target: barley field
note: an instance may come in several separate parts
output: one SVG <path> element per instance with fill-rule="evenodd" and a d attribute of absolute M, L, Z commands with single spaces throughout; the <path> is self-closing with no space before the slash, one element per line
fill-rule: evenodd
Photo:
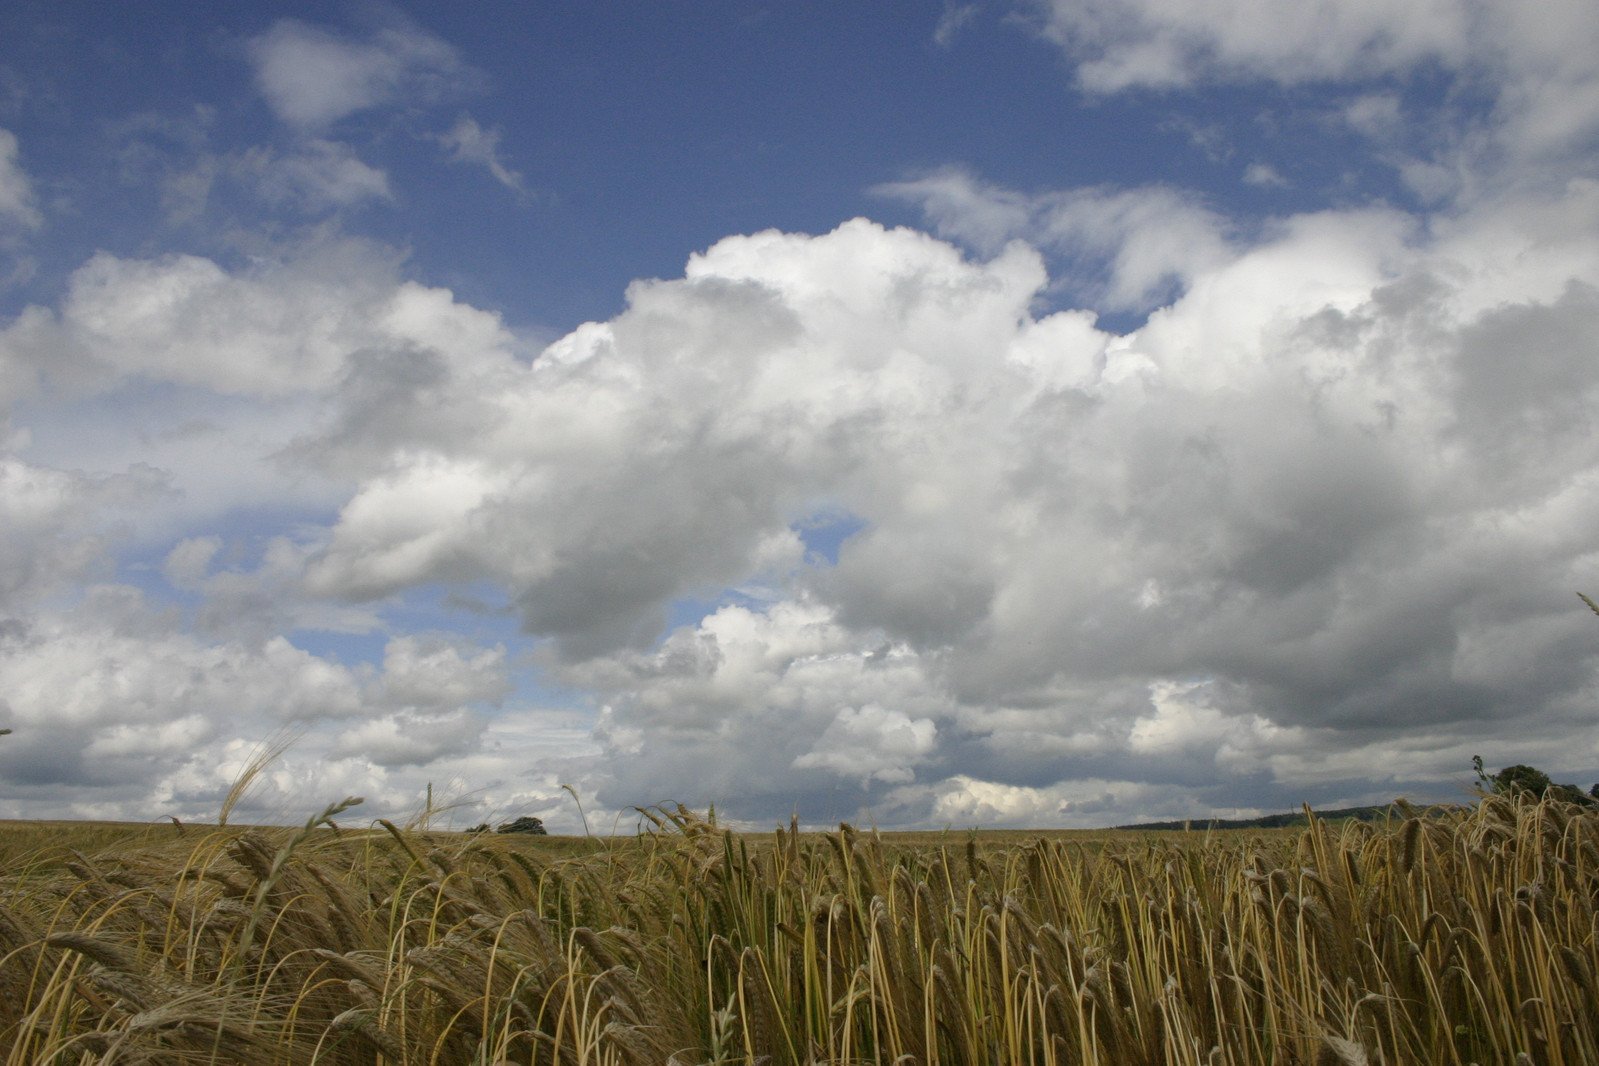
<path fill-rule="evenodd" d="M 338 804 L 294 830 L 174 826 L 0 826 L 0 1043 L 8 1063 L 568 1064 L 853 1063 L 1418 1064 L 1599 1063 L 1596 903 L 1599 899 L 1599 816 L 1577 806 L 1492 796 L 1469 809 L 1408 813 L 1383 824 L 1312 822 L 1305 830 L 1219 833 L 879 834 L 865 832 L 734 834 L 683 808 L 650 810 L 635 837 L 582 840 L 349 827 Z"/>

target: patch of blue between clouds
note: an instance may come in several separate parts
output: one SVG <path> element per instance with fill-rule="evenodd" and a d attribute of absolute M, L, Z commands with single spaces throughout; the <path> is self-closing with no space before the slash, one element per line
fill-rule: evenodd
<path fill-rule="evenodd" d="M 386 646 L 390 638 L 388 634 L 378 631 L 363 633 L 347 633 L 316 629 L 298 629 L 289 634 L 290 643 L 302 651 L 348 668 L 353 668 L 364 663 L 377 668 L 381 667 Z"/>
<path fill-rule="evenodd" d="M 486 580 L 463 584 L 433 584 L 410 590 L 384 604 L 381 612 L 387 628 L 396 632 L 411 633 L 426 632 L 455 637 L 486 646 L 499 644 L 511 649 L 526 645 L 527 638 L 520 628 L 520 617 L 505 590 Z"/>
<path fill-rule="evenodd" d="M 806 564 L 812 567 L 830 567 L 837 564 L 842 546 L 849 538 L 866 527 L 865 520 L 847 511 L 839 510 L 824 510 L 813 513 L 789 526 L 800 538 L 804 546 Z M 673 601 L 668 611 L 667 625 L 661 639 L 679 627 L 695 625 L 724 606 L 737 605 L 759 610 L 764 602 L 761 598 L 735 589 L 725 589 L 714 595 L 685 596 Z"/>
<path fill-rule="evenodd" d="M 270 543 L 282 535 L 296 540 L 296 534 L 325 527 L 334 519 L 333 513 L 319 510 L 287 511 L 281 508 L 236 508 L 214 518 L 187 537 L 145 539 L 118 559 L 114 580 L 140 590 L 151 604 L 193 608 L 203 603 L 207 595 L 198 589 L 180 588 L 168 579 L 164 568 L 174 549 L 185 540 L 212 537 L 220 543 L 199 581 L 230 572 L 248 574 L 261 567 Z"/>
<path fill-rule="evenodd" d="M 388 642 L 396 635 L 433 636 L 458 639 L 468 652 L 472 647 L 485 649 L 500 646 L 506 649 L 506 675 L 512 689 L 501 703 L 501 710 L 537 708 L 590 711 L 592 702 L 586 695 L 554 683 L 531 656 L 533 640 L 520 628 L 520 617 L 504 589 L 485 581 L 461 585 L 432 585 L 410 591 L 384 604 L 380 611 L 381 627 L 358 633 L 298 627 L 289 637 L 296 648 L 351 668 L 364 663 L 381 670 Z"/>
<path fill-rule="evenodd" d="M 694 626 L 723 607 L 730 606 L 742 606 L 758 610 L 761 604 L 761 600 L 729 588 L 715 596 L 698 596 L 682 597 L 672 602 L 667 613 L 667 623 L 656 644 L 665 640 L 673 631 L 686 626 Z"/>
<path fill-rule="evenodd" d="M 388 641 L 396 634 L 435 635 L 486 648 L 501 644 L 512 654 L 525 643 L 515 611 L 511 609 L 503 591 L 485 582 L 461 586 L 429 585 L 392 598 L 378 608 L 379 625 L 363 633 L 308 627 L 297 627 L 290 636 L 293 644 L 305 651 L 350 666 L 364 662 L 380 668 Z"/>
<path fill-rule="evenodd" d="M 821 561 L 830 566 L 836 565 L 842 545 L 852 536 L 866 527 L 867 521 L 847 511 L 829 511 L 816 514 L 807 519 L 792 526 L 805 545 L 807 561 L 814 565 Z"/>

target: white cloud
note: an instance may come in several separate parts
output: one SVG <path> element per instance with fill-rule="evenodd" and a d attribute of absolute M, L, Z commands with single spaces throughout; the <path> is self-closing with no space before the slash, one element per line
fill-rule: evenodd
<path fill-rule="evenodd" d="M 985 184 L 964 171 L 951 169 L 917 179 L 878 186 L 878 193 L 919 204 L 936 232 L 992 255 L 1011 240 L 1023 240 L 1058 255 L 1066 275 L 1058 281 L 1071 286 L 1074 297 L 1111 310 L 1146 310 L 1164 303 L 1201 272 L 1220 264 L 1232 255 L 1225 221 L 1189 195 L 1161 186 L 1127 190 L 1096 188 L 1027 195 Z"/>
<path fill-rule="evenodd" d="M 503 647 L 488 649 L 469 648 L 439 637 L 409 635 L 394 638 L 386 646 L 383 665 L 383 691 L 386 702 L 406 708 L 448 706 L 497 702 L 510 692 L 505 672 L 505 651 Z"/>
<path fill-rule="evenodd" d="M 935 43 L 941 48 L 950 48 L 956 37 L 973 21 L 980 11 L 979 5 L 970 3 L 957 3 L 953 0 L 945 0 L 944 7 L 935 28 L 933 38 Z"/>
<path fill-rule="evenodd" d="M 1527 18 L 1525 8 L 1505 0 L 1490 4 L 1477 43 L 1503 71 L 1504 86 L 1499 99 L 1502 136 L 1515 154 L 1527 157 L 1563 156 L 1572 149 L 1588 149 L 1599 126 L 1599 12 L 1581 0 L 1558 0 L 1540 11 L 1537 18 Z"/>
<path fill-rule="evenodd" d="M 451 157 L 456 161 L 482 166 L 502 185 L 519 194 L 526 192 L 525 182 L 521 173 L 506 166 L 500 154 L 499 145 L 502 134 L 497 130 L 484 130 L 470 115 L 462 115 L 452 129 L 438 138 L 441 144 L 451 152 Z"/>
<path fill-rule="evenodd" d="M 34 228 L 42 224 L 42 217 L 39 211 L 31 181 L 21 165 L 19 145 L 15 134 L 0 128 L 0 219 L 8 219 L 27 228 Z"/>
<path fill-rule="evenodd" d="M 630 796 L 653 802 L 692 794 L 745 812 L 746 817 L 766 817 L 807 799 L 822 803 L 839 787 L 855 798 L 874 781 L 909 781 L 935 750 L 939 719 L 948 719 L 954 706 L 930 675 L 932 664 L 910 648 L 842 627 L 826 608 L 813 602 L 783 600 L 759 609 L 722 607 L 693 628 L 680 628 L 653 652 L 625 651 L 560 668 L 559 677 L 610 700 L 595 734 L 604 747 L 603 773 L 592 781 L 601 800 L 615 804 Z M 815 802 L 802 802 L 809 816 L 827 818 Z M 854 814 L 853 800 L 833 816 Z"/>
<path fill-rule="evenodd" d="M 394 199 L 388 173 L 362 160 L 351 144 L 312 135 L 295 137 L 285 146 L 252 145 L 225 150 L 215 145 L 221 134 L 214 109 L 197 104 L 189 114 L 140 113 L 112 128 L 119 142 L 115 157 L 119 179 L 131 188 L 148 187 L 158 189 L 166 221 L 193 234 L 205 234 L 213 224 L 238 225 L 223 214 L 237 203 L 232 194 L 241 190 L 259 205 L 293 216 L 301 214 L 314 216 Z"/>
<path fill-rule="evenodd" d="M 1036 258 L 1020 249 L 981 267 L 963 263 L 954 249 L 922 235 L 855 222 L 820 240 L 769 233 L 729 240 L 690 262 L 685 280 L 634 286 L 631 311 L 581 341 L 560 345 L 522 378 L 503 381 L 504 394 L 442 452 L 408 446 L 346 506 L 327 552 L 313 565 L 312 578 L 323 592 L 378 596 L 429 578 L 507 580 L 531 630 L 560 638 L 577 654 L 648 638 L 672 599 L 694 589 L 743 581 L 773 536 L 839 489 L 838 477 L 855 465 L 887 493 L 918 490 L 890 482 L 914 465 L 895 433 L 944 414 L 959 420 L 965 382 L 991 362 L 979 353 L 1009 336 L 1041 278 Z M 902 296 L 911 298 L 901 319 L 880 310 Z M 928 483 L 925 492 L 942 496 L 947 488 Z"/>
<path fill-rule="evenodd" d="M 102 725 L 153 722 L 195 713 L 211 716 L 226 713 L 230 706 L 250 706 L 258 721 L 349 715 L 360 709 L 360 680 L 343 668 L 303 653 L 278 636 L 255 648 L 232 644 L 208 645 L 178 631 L 176 617 L 150 609 L 138 591 L 116 585 L 92 588 L 82 611 L 87 624 L 59 620 L 30 627 L 17 654 L 5 659 L 5 685 L 16 721 L 28 729 L 92 729 Z"/>
<path fill-rule="evenodd" d="M 822 769 L 843 777 L 860 779 L 864 783 L 874 779 L 886 782 L 906 782 L 914 780 L 914 767 L 935 750 L 937 731 L 935 723 L 926 718 L 912 720 L 902 711 L 869 704 L 858 707 L 843 707 L 810 749 L 792 762 L 796 769 Z"/>
<path fill-rule="evenodd" d="M 608 707 L 596 732 L 609 764 L 583 778 L 603 806 L 677 797 L 776 815 L 796 800 L 851 817 L 860 801 L 887 803 L 905 821 L 1071 808 L 1085 819 L 1101 798 L 1062 783 L 1090 777 L 1188 797 L 1165 807 L 1119 783 L 1105 821 L 1266 795 L 1311 753 L 1424 733 L 1446 746 L 1492 731 L 1496 707 L 1559 721 L 1590 690 L 1592 659 L 1572 650 L 1586 623 L 1570 606 L 1599 490 L 1585 475 L 1596 458 L 1584 420 L 1599 385 L 1582 353 L 1598 312 L 1593 188 L 1574 184 L 1558 204 L 1533 200 L 1423 226 L 1397 211 L 1348 211 L 1296 217 L 1184 269 L 1185 291 L 1132 336 L 1108 336 L 1079 311 L 1033 318 L 1030 303 L 1047 283 L 1036 254 L 1015 243 L 981 263 L 926 235 L 856 221 L 818 238 L 770 233 L 729 239 L 693 258 L 682 279 L 637 284 L 622 316 L 578 329 L 526 366 L 496 318 L 380 272 L 363 283 L 290 264 L 232 274 L 210 261 L 98 261 L 63 308 L 15 325 L 7 338 L 67 338 L 105 362 L 270 404 L 278 389 L 307 389 L 321 404 L 277 462 L 336 474 L 347 487 L 333 527 L 273 541 L 248 568 L 223 559 L 229 545 L 200 527 L 163 548 L 167 578 L 205 600 L 196 616 L 212 647 L 258 647 L 311 610 L 375 598 L 362 626 L 380 625 L 383 598 L 440 582 L 504 588 L 556 680 Z M 365 719 L 324 742 L 343 759 L 367 744 L 391 791 L 406 766 L 477 765 L 495 732 L 465 710 L 504 698 L 503 652 L 401 638 L 390 645 L 382 681 L 355 684 Z M 234 312 L 239 366 L 211 367 L 193 338 L 216 308 L 261 306 L 296 329 L 257 356 L 248 312 Z M 817 514 L 861 521 L 832 566 L 804 561 L 796 530 Z M 674 601 L 736 587 L 766 590 L 653 644 Z M 1343 798 L 1359 767 L 1332 759 L 1315 785 Z M 954 774 L 999 791 L 971 800 L 939 783 Z M 984 196 L 1053 220 L 1054 200 Z M 1514 655 L 1493 653 L 1510 630 L 1525 634 Z M 1201 778 L 1234 791 L 1198 798 Z"/>
<path fill-rule="evenodd" d="M 1144 758 L 1180 757 L 1192 761 L 1211 760 L 1222 774 L 1244 775 L 1267 764 L 1272 757 L 1282 752 L 1302 752 L 1313 746 L 1316 740 L 1302 727 L 1281 727 L 1262 715 L 1230 712 L 1227 705 L 1229 693 L 1210 683 L 1160 681 L 1149 686 L 1151 712 L 1133 721 L 1126 742 L 1131 753 Z"/>
<path fill-rule="evenodd" d="M 928 789 L 901 789 L 894 801 L 918 809 L 928 810 L 931 824 L 960 828 L 999 828 L 1065 824 L 1100 827 L 1182 816 L 1185 812 L 1214 817 L 1214 810 L 1174 811 L 1169 793 L 1137 781 L 1085 778 L 1044 787 L 1020 786 L 956 775 Z M 1260 813 L 1231 811 L 1227 814 Z"/>
<path fill-rule="evenodd" d="M 6 485 L 39 500 L 45 483 L 64 487 L 60 512 L 36 537 L 15 536 L 16 564 L 5 569 L 14 589 L 58 582 L 129 551 L 167 556 L 171 583 L 205 595 L 195 621 L 214 635 L 265 637 L 278 625 L 315 623 L 346 631 L 371 628 L 370 611 L 307 599 L 301 587 L 306 556 L 324 539 L 316 525 L 291 525 L 227 547 L 228 563 L 214 574 L 203 568 L 222 555 L 198 556 L 199 546 L 217 544 L 216 525 L 240 514 L 333 514 L 360 481 L 383 467 L 397 435 L 413 446 L 427 445 L 421 422 L 452 440 L 478 422 L 477 408 L 501 389 L 484 378 L 519 376 L 518 343 L 496 316 L 465 306 L 446 291 L 397 280 L 392 256 L 355 242 L 321 242 L 279 260 L 260 260 L 231 272 L 213 260 L 188 255 L 142 260 L 96 255 L 75 274 L 60 308 L 29 307 L 0 332 L 0 400 L 11 404 L 16 454 Z M 114 487 L 137 485 L 161 494 L 159 506 L 124 504 Z M 353 435 L 350 441 L 327 442 L 327 426 L 336 421 Z"/>
<path fill-rule="evenodd" d="M 511 340 L 496 316 L 454 303 L 449 293 L 397 280 L 390 256 L 354 240 L 314 244 L 287 258 L 258 261 L 233 273 L 209 258 L 174 254 L 154 259 L 126 259 L 99 252 L 73 274 L 60 312 L 30 307 L 0 334 L 0 358 L 8 368 L 52 378 L 55 384 L 83 391 L 108 391 L 132 376 L 225 394 L 271 397 L 328 391 L 359 353 L 452 343 L 451 357 L 467 361 L 503 358 Z"/>
<path fill-rule="evenodd" d="M 477 576 L 471 545 L 479 538 L 474 516 L 495 491 L 498 482 L 476 461 L 454 462 L 425 454 L 405 463 L 402 473 L 367 484 L 343 509 L 331 553 L 314 562 L 309 576 L 313 589 L 356 596 L 374 596 L 437 578 L 465 581 Z"/>
<path fill-rule="evenodd" d="M 176 613 L 153 608 L 137 591 L 123 587 L 95 587 L 70 615 L 36 612 L 0 642 L 0 684 L 7 693 L 13 737 L 0 757 L 0 807 L 19 813 L 21 800 L 40 795 L 59 812 L 70 795 L 124 803 L 123 809 L 151 819 L 167 812 L 149 809 L 150 793 L 192 761 L 203 760 L 214 745 L 242 730 L 258 733 L 283 724 L 350 715 L 361 710 L 361 676 L 304 653 L 279 636 L 259 645 L 209 644 L 182 633 Z M 218 799 L 227 781 L 218 781 Z"/>
<path fill-rule="evenodd" d="M 260 147 L 243 154 L 236 165 L 240 171 L 253 177 L 255 185 L 267 200 L 296 202 L 312 211 L 350 207 L 367 201 L 392 199 L 388 177 L 383 171 L 362 163 L 349 145 L 315 138 L 289 154 L 281 155 Z"/>
<path fill-rule="evenodd" d="M 855 220 L 819 237 L 769 232 L 725 239 L 690 260 L 681 278 L 635 283 L 621 315 L 579 328 L 528 363 L 499 318 L 399 276 L 391 258 L 347 244 L 232 269 L 208 258 L 93 259 L 58 308 L 29 308 L 0 337 L 18 427 L 0 488 L 23 536 L 0 561 L 12 603 L 0 683 L 28 733 L 78 722 L 101 765 L 84 764 L 80 744 L 27 748 L 36 787 L 82 779 L 87 803 L 206 811 L 243 737 L 228 714 L 311 725 L 303 757 L 289 760 L 261 800 L 372 790 L 374 805 L 410 803 L 427 780 L 460 779 L 482 821 L 498 808 L 567 818 L 559 784 L 576 782 L 602 809 L 681 798 L 752 818 L 873 816 L 892 823 L 1121 822 L 1443 788 L 1476 742 L 1567 773 L 1599 771 L 1599 754 L 1563 741 L 1599 695 L 1590 619 L 1570 593 L 1593 584 L 1599 382 L 1589 344 L 1599 320 L 1599 186 L 1583 180 L 1422 218 L 1386 208 L 1285 217 L 1246 238 L 1182 195 L 1165 191 L 1017 194 L 950 171 L 910 189 L 946 229 L 992 256 L 979 262 L 931 235 Z M 440 637 L 398 636 L 368 669 L 309 654 L 280 637 L 300 626 L 381 632 L 391 599 L 439 586 L 503 590 L 550 680 L 604 708 L 589 741 L 572 714 L 507 704 L 508 651 Z M 141 543 L 143 559 L 195 600 L 192 625 L 116 589 L 66 616 L 46 593 L 85 586 L 115 549 L 116 477 L 135 498 L 169 483 L 211 504 L 174 504 L 183 521 Z M 1015 237 L 1090 256 L 1105 298 L 1159 303 L 1136 334 L 1111 336 L 1088 313 L 1035 311 L 1050 283 L 1040 255 Z M 247 546 L 222 531 L 223 503 L 244 500 L 293 518 Z M 829 563 L 804 553 L 801 535 L 842 516 L 858 527 Z M 717 605 L 704 619 L 664 631 L 685 599 Z M 95 444 L 93 411 L 116 426 L 142 427 Z M 104 538 L 54 557 L 60 533 Z M 558 759 L 530 757 L 551 736 Z"/>
<path fill-rule="evenodd" d="M 339 268 L 348 264 L 350 256 L 337 254 L 299 271 L 278 271 L 269 266 L 250 275 L 234 276 L 210 259 L 181 254 L 154 260 L 130 260 L 99 253 L 75 273 L 59 316 L 27 312 L 0 337 L 9 360 L 41 367 L 70 384 L 75 367 L 80 381 L 98 388 L 116 385 L 121 377 L 136 375 L 224 392 L 275 394 L 327 386 L 351 349 L 360 345 L 366 321 L 359 308 L 385 296 Z"/>
<path fill-rule="evenodd" d="M 1389 92 L 1364 94 L 1347 104 L 1343 110 L 1344 120 L 1353 128 L 1375 141 L 1387 143 L 1395 139 L 1402 130 L 1404 120 L 1400 100 L 1396 94 Z"/>
<path fill-rule="evenodd" d="M 733 364 L 704 338 L 749 336 L 709 278 L 759 283 L 793 313 L 825 405 L 805 377 L 781 391 L 791 418 L 750 445 L 808 457 L 791 476 L 790 519 L 821 496 L 866 521 L 832 568 L 804 579 L 828 609 L 823 658 L 779 657 L 790 666 L 741 674 L 719 622 L 613 677 L 593 666 L 576 680 L 606 694 L 626 776 L 656 791 L 694 787 L 693 750 L 796 789 L 795 770 L 833 771 L 825 736 L 840 707 L 860 707 L 870 648 L 902 641 L 896 686 L 872 701 L 933 727 L 931 759 L 1004 787 L 1033 788 L 1110 763 L 1130 781 L 1192 781 L 1196 757 L 1210 780 L 1244 780 L 1369 731 L 1435 730 L 1448 715 L 1461 735 L 1492 733 L 1490 707 L 1560 718 L 1591 685 L 1592 656 L 1532 679 L 1481 669 L 1448 649 L 1488 647 L 1504 616 L 1527 632 L 1517 660 L 1544 662 L 1587 625 L 1565 588 L 1587 548 L 1546 531 L 1578 528 L 1599 498 L 1584 474 L 1596 457 L 1584 422 L 1599 382 L 1581 357 L 1580 324 L 1596 323 L 1589 281 L 1562 289 L 1553 279 L 1599 278 L 1586 226 L 1559 234 L 1528 206 L 1519 225 L 1504 211 L 1427 236 L 1397 212 L 1340 212 L 1289 219 L 1256 244 L 1194 272 L 1187 293 L 1131 338 L 1098 337 L 1075 316 L 928 329 L 971 288 L 999 294 L 1022 259 L 940 275 L 938 249 L 892 234 L 868 252 L 861 229 L 806 241 L 765 236 L 714 249 L 690 268 L 696 285 L 655 285 L 625 318 L 572 341 L 596 402 L 615 426 L 629 408 L 603 396 L 642 379 L 676 402 L 654 448 L 694 426 L 695 440 L 756 418 L 762 396 L 740 373 L 779 373 L 787 348 Z M 1199 675 L 1225 682 L 1209 703 L 1180 706 L 1134 679 Z M 715 453 L 699 452 L 676 492 L 711 499 L 725 483 Z M 831 702 L 793 694 L 824 662 L 850 679 Z M 1538 517 L 1509 522 L 1525 499 L 1562 501 L 1563 525 Z M 618 576 L 609 555 L 594 554 L 594 605 Z M 842 348 L 883 368 L 863 381 L 837 360 Z M 1556 214 L 1571 223 L 1590 194 L 1577 187 Z M 674 558 L 664 527 L 652 526 L 651 557 Z M 892 248 L 895 286 L 871 288 Z M 679 374 L 707 384 L 701 401 L 674 383 Z M 750 537 L 750 527 L 722 524 L 715 538 Z"/>
<path fill-rule="evenodd" d="M 1457 0 L 1426 0 L 1400 8 L 1380 3 L 1325 0 L 1289 5 L 1263 0 L 1231 0 L 1197 5 L 1167 0 L 1041 0 L 1047 33 L 1079 60 L 1077 75 L 1083 87 L 1104 93 L 1134 86 L 1185 87 L 1207 79 L 1265 78 L 1286 83 L 1365 76 L 1408 69 L 1430 59 L 1456 65 L 1469 54 L 1474 20 L 1470 5 Z"/>
<path fill-rule="evenodd" d="M 507 690 L 503 649 L 476 648 L 443 638 L 401 637 L 389 642 L 381 668 L 347 666 L 297 648 L 279 635 L 260 641 L 211 641 L 184 631 L 180 616 L 126 586 L 95 586 L 71 612 L 34 611 L 30 619 L 0 625 L 0 688 L 7 692 L 7 725 L 14 730 L 0 756 L 0 809 L 12 816 L 103 816 L 215 818 L 222 797 L 259 741 L 276 730 L 288 730 L 299 739 L 270 770 L 266 787 L 245 809 L 272 818 L 304 816 L 304 809 L 349 793 L 368 795 L 365 817 L 404 816 L 430 776 L 448 782 L 467 764 L 507 774 L 509 764 L 543 758 L 536 740 L 492 756 L 483 751 L 489 713 Z"/>
<path fill-rule="evenodd" d="M 1058 43 L 1074 62 L 1078 87 L 1097 94 L 1144 87 L 1179 89 L 1214 83 L 1263 81 L 1286 86 L 1320 82 L 1344 86 L 1376 85 L 1381 79 L 1422 70 L 1443 70 L 1468 94 L 1488 92 L 1493 112 L 1472 122 L 1441 104 L 1427 133 L 1445 143 L 1437 162 L 1463 155 L 1481 179 L 1511 163 L 1510 176 L 1526 181 L 1545 176 L 1538 168 L 1587 150 L 1599 128 L 1599 9 L 1581 0 L 1563 0 L 1544 6 L 1533 19 L 1516 0 L 1431 0 L 1403 5 L 1327 0 L 1284 5 L 1267 0 L 1230 0 L 1200 4 L 1169 0 L 1037 0 L 1042 34 Z M 1391 132 L 1394 112 L 1371 110 L 1380 96 L 1368 96 L 1351 107 L 1350 116 L 1359 130 Z"/>
<path fill-rule="evenodd" d="M 286 122 L 308 128 L 323 127 L 349 115 L 389 103 L 433 99 L 458 87 L 470 75 L 451 45 L 413 26 L 395 25 L 379 29 L 366 41 L 343 39 L 324 29 L 286 18 L 249 43 L 259 85 L 275 113 Z"/>
<path fill-rule="evenodd" d="M 201 587 L 210 570 L 213 561 L 222 547 L 221 538 L 214 536 L 187 537 L 172 548 L 164 560 L 162 571 L 169 583 L 178 589 L 189 590 Z"/>
<path fill-rule="evenodd" d="M 1277 169 L 1268 164 L 1258 162 L 1249 165 L 1244 172 L 1242 180 L 1247 184 L 1259 187 L 1286 187 L 1291 184 Z"/>
<path fill-rule="evenodd" d="M 424 765 L 448 755 L 459 755 L 476 750 L 483 730 L 483 719 L 479 716 L 463 710 L 448 714 L 432 715 L 403 712 L 369 718 L 341 733 L 334 742 L 332 754 L 335 758 L 366 760 L 383 767 Z"/>
<path fill-rule="evenodd" d="M 46 595 L 62 591 L 74 581 L 87 579 L 107 566 L 115 519 L 131 511 L 157 505 L 168 489 L 164 478 L 154 469 L 137 466 L 116 474 L 97 476 L 33 465 L 11 455 L 0 454 L 0 516 L 7 532 L 0 540 L 0 617 L 25 610 Z"/>

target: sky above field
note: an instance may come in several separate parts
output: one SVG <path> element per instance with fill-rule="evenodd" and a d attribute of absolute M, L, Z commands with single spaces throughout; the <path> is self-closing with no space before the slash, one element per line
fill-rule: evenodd
<path fill-rule="evenodd" d="M 234 817 L 291 822 L 352 793 L 365 817 L 406 817 L 431 787 L 460 825 L 536 814 L 557 830 L 580 829 L 575 792 L 598 828 L 633 827 L 632 806 L 680 802 L 752 825 L 1075 826 L 1467 795 L 1471 757 L 1532 764 L 1585 787 L 1599 778 L 1599 623 L 1574 594 L 1599 591 L 1599 9 L 1591 0 L 1075 0 L 960 3 L 136 4 L 11 0 L 0 15 L 0 727 L 0 817 L 214 818 L 228 787 L 261 744 L 288 743 Z"/>

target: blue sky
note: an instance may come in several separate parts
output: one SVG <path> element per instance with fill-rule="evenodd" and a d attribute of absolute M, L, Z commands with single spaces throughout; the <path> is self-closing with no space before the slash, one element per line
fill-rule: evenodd
<path fill-rule="evenodd" d="M 1572 594 L 1595 580 L 1599 276 L 1599 17 L 1588 4 L 1442 0 L 1390 10 L 1342 1 L 1015 0 L 1009 3 L 503 5 L 11 4 L 0 28 L 0 688 L 0 816 L 206 817 L 263 739 L 297 737 L 248 803 L 251 817 L 298 820 L 308 797 L 365 794 L 373 817 L 411 812 L 431 781 L 466 823 L 530 813 L 573 828 L 569 784 L 603 815 L 658 801 L 710 804 L 735 820 L 1068 826 L 1463 794 L 1471 757 L 1530 762 L 1585 785 L 1599 776 L 1595 623 Z"/>
<path fill-rule="evenodd" d="M 434 35 L 426 11 L 352 7 L 330 22 L 323 8 L 209 5 L 203 18 L 178 18 L 172 8 L 138 7 L 109 17 L 96 5 L 23 5 L 10 69 L 17 128 L 36 167 L 60 173 L 79 209 L 59 222 L 48 252 L 61 257 L 54 283 L 95 249 L 164 247 L 171 235 L 150 232 L 164 197 L 159 178 L 199 145 L 215 152 L 292 148 L 306 131 L 277 121 L 252 76 L 248 41 L 288 19 L 352 45 L 388 26 L 428 35 L 454 51 L 450 72 L 433 71 L 411 100 L 352 111 L 322 130 L 361 150 L 359 159 L 393 176 L 389 198 L 359 206 L 359 232 L 412 252 L 414 271 L 538 328 L 556 329 L 619 312 L 629 280 L 677 273 L 686 254 L 729 234 L 772 228 L 816 233 L 860 213 L 890 223 L 917 223 L 917 211 L 872 191 L 880 185 L 958 165 L 1013 190 L 1171 182 L 1229 213 L 1278 213 L 1335 199 L 1405 198 L 1390 169 L 1353 157 L 1350 135 L 1330 120 L 1327 95 L 1237 86 L 1203 97 L 1166 94 L 1073 98 L 1067 61 L 1028 26 L 1038 16 L 1024 9 L 973 9 L 941 46 L 926 29 L 939 24 L 939 8 L 918 5 L 698 5 L 682 10 L 637 5 L 606 17 L 559 4 L 515 18 L 489 4 L 451 15 L 449 38 Z M 436 141 L 462 116 L 493 132 L 506 169 L 517 174 L 521 195 L 498 195 L 485 168 L 459 165 Z M 237 188 L 213 188 L 206 222 L 219 228 L 262 209 Z M 1294 174 L 1293 185 L 1248 184 L 1243 176 L 1255 164 Z M 10 302 L 50 294 L 50 277 L 41 272 L 34 287 L 13 286 Z M 1422 73 L 1385 81 L 1395 92 L 1427 93 Z M 218 234 L 195 224 L 190 242 L 215 246 Z"/>

